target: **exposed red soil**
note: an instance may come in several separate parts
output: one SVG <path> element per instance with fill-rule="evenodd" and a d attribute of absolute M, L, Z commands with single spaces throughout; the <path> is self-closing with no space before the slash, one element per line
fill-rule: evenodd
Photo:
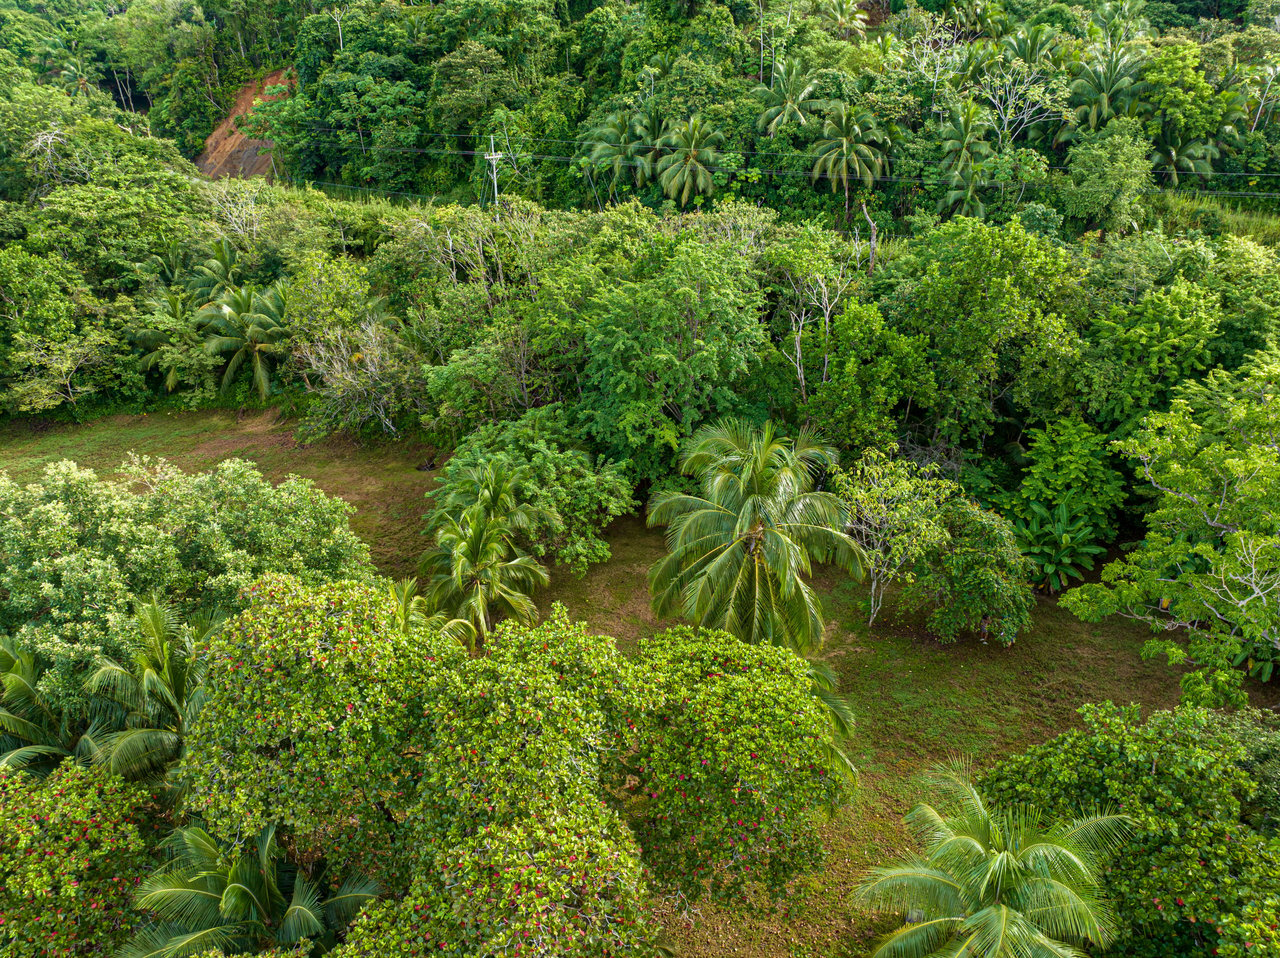
<path fill-rule="evenodd" d="M 251 112 L 256 99 L 272 99 L 263 92 L 270 86 L 285 83 L 285 70 L 277 70 L 257 81 L 246 85 L 238 95 L 231 112 L 215 129 L 206 140 L 205 149 L 196 160 L 197 167 L 210 178 L 264 176 L 270 177 L 273 172 L 271 157 L 260 152 L 271 148 L 271 141 L 250 138 L 242 134 L 238 120 Z"/>

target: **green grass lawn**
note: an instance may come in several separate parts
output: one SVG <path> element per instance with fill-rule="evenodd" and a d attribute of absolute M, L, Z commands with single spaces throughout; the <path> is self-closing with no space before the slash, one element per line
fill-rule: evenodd
<path fill-rule="evenodd" d="M 851 958 L 862 953 L 877 928 L 850 900 L 861 872 L 907 847 L 899 817 L 921 796 L 920 775 L 933 761 L 962 753 L 983 764 L 1072 726 L 1081 703 L 1108 700 L 1166 708 L 1178 700 L 1178 673 L 1160 662 L 1144 662 L 1139 654 L 1146 632 L 1118 618 L 1098 625 L 1082 624 L 1049 600 L 1041 600 L 1033 631 L 1009 649 L 966 641 L 943 647 L 924 633 L 918 620 L 894 618 L 891 602 L 873 629 L 859 610 L 860 588 L 841 574 L 824 574 L 818 578 L 830 624 L 823 654 L 856 702 L 860 730 L 853 751 L 862 775 L 857 800 L 824 826 L 830 861 L 804 888 L 804 907 L 791 915 L 763 913 L 744 916 L 704 907 L 693 924 L 665 916 L 685 956 L 751 956 L 755 958 Z M 89 425 L 36 431 L 16 425 L 0 432 L 0 467 L 17 480 L 33 479 L 47 463 L 66 458 L 108 472 L 130 453 L 167 457 L 185 469 L 202 469 L 227 456 L 248 459 L 274 479 L 297 473 L 355 505 L 354 529 L 369 541 L 378 568 L 395 575 L 410 573 L 424 542 L 419 533 L 422 498 L 434 475 L 419 468 L 428 451 L 410 444 L 365 447 L 341 440 L 301 447 L 273 416 L 217 412 L 116 417 Z M 663 550 L 662 534 L 626 517 L 608 530 L 612 559 L 580 578 L 555 569 L 552 586 L 539 599 L 544 609 L 557 600 L 599 632 L 613 636 L 624 651 L 661 625 L 650 612 L 645 573 Z M 1258 704 L 1273 704 L 1278 698 L 1271 688 L 1252 688 Z"/>

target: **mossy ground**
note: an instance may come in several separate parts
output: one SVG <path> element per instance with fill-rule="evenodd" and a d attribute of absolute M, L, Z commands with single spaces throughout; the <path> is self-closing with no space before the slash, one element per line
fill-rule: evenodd
<path fill-rule="evenodd" d="M 920 775 L 936 760 L 960 753 L 982 765 L 1073 726 L 1079 705 L 1097 701 L 1137 702 L 1148 708 L 1173 706 L 1178 696 L 1178 674 L 1164 663 L 1140 658 L 1146 630 L 1119 618 L 1096 625 L 1081 623 L 1048 599 L 1040 601 L 1033 630 L 1009 649 L 968 641 L 941 647 L 914 618 L 894 618 L 892 604 L 870 629 L 859 607 L 862 590 L 842 574 L 822 573 L 818 579 L 830 625 L 823 654 L 855 701 L 860 726 L 853 753 L 861 773 L 857 799 L 823 826 L 830 860 L 799 892 L 803 907 L 790 914 L 736 914 L 705 906 L 691 924 L 664 915 L 683 955 L 693 958 L 853 958 L 884 928 L 856 907 L 851 895 L 862 871 L 908 847 L 900 816 L 923 795 Z M 81 426 L 38 430 L 20 423 L 0 429 L 0 467 L 18 481 L 34 479 L 46 464 L 66 458 L 108 473 L 132 452 L 168 458 L 185 469 L 203 469 L 229 456 L 250 460 L 274 480 L 291 473 L 312 479 L 324 491 L 344 497 L 357 508 L 352 527 L 370 543 L 375 562 L 388 575 L 411 574 L 424 542 L 419 532 L 423 498 L 435 475 L 420 468 L 429 451 L 409 443 L 369 446 L 338 440 L 302 446 L 274 415 L 208 412 L 118 416 Z M 662 535 L 630 516 L 608 530 L 613 559 L 578 578 L 556 569 L 551 588 L 539 598 L 545 608 L 557 600 L 599 632 L 614 636 L 624 651 L 661 625 L 649 610 L 645 573 L 664 548 Z M 1273 704 L 1280 696 L 1269 686 L 1250 689 L 1259 704 Z"/>

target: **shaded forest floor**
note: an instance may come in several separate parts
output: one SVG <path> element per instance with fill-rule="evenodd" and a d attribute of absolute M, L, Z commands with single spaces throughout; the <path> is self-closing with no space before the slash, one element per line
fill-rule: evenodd
<path fill-rule="evenodd" d="M 1034 630 L 1009 649 L 968 641 L 942 647 L 912 618 L 895 619 L 891 602 L 872 629 L 858 609 L 863 590 L 840 574 L 823 574 L 819 582 L 830 624 L 823 656 L 840 673 L 842 690 L 852 694 L 860 726 L 852 754 L 861 772 L 857 800 L 824 825 L 829 864 L 800 891 L 804 906 L 788 915 L 762 913 L 744 916 L 704 906 L 692 924 L 663 916 L 684 957 L 701 958 L 854 958 L 881 929 L 852 903 L 852 892 L 863 870 L 907 848 L 900 817 L 922 794 L 920 776 L 933 761 L 963 753 L 982 765 L 1075 725 L 1080 704 L 1109 700 L 1157 709 L 1177 703 L 1179 674 L 1160 661 L 1144 662 L 1139 653 L 1147 634 L 1142 628 L 1118 619 L 1095 625 L 1082 623 L 1045 599 L 1037 610 Z M 340 439 L 302 447 L 273 415 L 206 412 L 118 416 L 83 426 L 36 430 L 21 424 L 0 428 L 0 467 L 18 481 L 35 479 L 46 464 L 65 458 L 108 472 L 130 453 L 166 457 L 186 469 L 203 469 L 232 456 L 252 461 L 272 480 L 294 473 L 311 479 L 326 492 L 344 497 L 356 507 L 353 528 L 370 543 L 375 563 L 388 575 L 410 574 L 425 543 L 419 533 L 424 495 L 435 475 L 419 469 L 428 451 L 409 443 L 366 448 Z M 556 569 L 551 588 L 538 598 L 545 609 L 557 600 L 599 632 L 614 636 L 624 651 L 660 626 L 649 610 L 645 573 L 663 550 L 662 534 L 630 516 L 608 530 L 613 557 L 580 579 Z M 1274 704 L 1280 697 L 1275 688 L 1254 686 L 1251 690 L 1258 704 Z"/>

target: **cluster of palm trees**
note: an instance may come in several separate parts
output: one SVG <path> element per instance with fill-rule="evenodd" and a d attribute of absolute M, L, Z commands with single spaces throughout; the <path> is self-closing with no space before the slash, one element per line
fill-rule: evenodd
<path fill-rule="evenodd" d="M 184 618 L 160 598 L 139 602 L 134 620 L 135 639 L 133 656 L 123 662 L 105 658 L 83 684 L 85 700 L 79 707 L 61 707 L 41 687 L 45 669 L 36 655 L 5 642 L 0 648 L 0 767 L 21 768 L 42 776 L 67 759 L 83 764 L 101 763 L 123 777 L 162 785 L 169 797 L 176 798 L 182 791 L 174 770 L 183 753 L 186 735 L 204 703 L 203 681 L 206 667 L 195 651 L 223 624 L 218 612 L 197 613 Z"/>
<path fill-rule="evenodd" d="M 593 169 L 610 174 L 611 195 L 630 179 L 638 189 L 655 180 L 667 196 L 685 207 L 691 199 L 714 191 L 714 174 L 721 169 L 724 134 L 698 115 L 679 122 L 662 116 L 651 97 L 634 110 L 617 110 L 589 132 L 584 144 L 591 147 L 587 159 Z M 888 170 L 889 134 L 869 111 L 851 109 L 846 103 L 816 98 L 817 82 L 798 65 L 781 60 L 775 63 L 769 83 L 762 83 L 755 92 L 763 105 L 757 125 L 771 137 L 788 126 L 820 125 L 821 136 L 813 148 L 812 178 L 815 183 L 825 177 L 833 190 L 843 188 L 847 212 L 850 182 L 861 182 L 868 187 Z M 833 10 L 843 5 L 836 1 Z"/>
<path fill-rule="evenodd" d="M 176 246 L 165 256 L 153 256 L 151 266 L 165 286 L 152 303 L 158 327 L 139 331 L 134 338 L 144 352 L 140 362 L 143 372 L 159 371 L 169 392 L 182 385 L 185 367 L 181 355 L 198 351 L 224 360 L 220 390 L 227 392 L 246 368 L 259 398 L 265 402 L 273 385 L 273 376 L 285 354 L 288 335 L 288 286 L 282 279 L 262 289 L 241 281 L 242 271 L 238 250 L 225 238 L 215 242 L 207 258 L 188 271 L 180 248 Z"/>
<path fill-rule="evenodd" d="M 1151 48 L 1141 40 L 1151 32 L 1132 1 L 1103 3 L 1091 16 L 1088 44 L 1082 48 L 1066 41 L 1051 27 L 1041 24 L 1010 31 L 1009 19 L 999 15 L 980 16 L 980 5 L 957 7 L 955 28 L 965 43 L 957 47 L 951 85 L 958 100 L 942 128 L 942 140 L 982 143 L 994 128 L 990 110 L 976 101 L 982 95 L 974 90 L 983 76 L 1002 64 L 1020 64 L 1028 70 L 1069 77 L 1067 109 L 1063 115 L 1040 118 L 1023 132 L 1030 141 L 1050 140 L 1056 145 L 1105 126 L 1113 118 L 1128 117 L 1151 122 L 1157 112 L 1151 98 L 1156 91 L 1142 79 Z M 1149 158 L 1156 173 L 1174 187 L 1183 175 L 1208 175 L 1223 143 L 1234 141 L 1247 122 L 1252 129 L 1280 103 L 1280 98 L 1268 95 L 1278 71 L 1264 70 L 1246 74 L 1230 70 L 1217 79 L 1214 93 L 1223 97 L 1224 115 L 1216 135 L 1190 135 L 1175 117 L 1162 117 Z M 947 172 L 952 189 L 982 178 L 982 154 L 950 156 Z M 953 209 L 977 190 L 959 190 L 946 205 Z"/>
<path fill-rule="evenodd" d="M 1083 46 L 1043 23 L 1015 29 L 1000 8 L 976 0 L 954 6 L 937 43 L 946 65 L 934 99 L 946 152 L 942 210 L 982 215 L 981 193 L 990 183 L 995 140 L 1005 147 L 1017 138 L 1059 145 L 1122 116 L 1141 120 L 1157 131 L 1148 157 L 1155 172 L 1174 188 L 1188 175 L 1208 175 L 1224 144 L 1271 118 L 1280 106 L 1280 67 L 1252 71 L 1228 70 L 1214 80 L 1224 114 L 1216 132 L 1188 131 L 1176 116 L 1159 116 L 1153 89 L 1142 79 L 1149 62 L 1148 26 L 1131 0 L 1103 3 L 1093 14 Z M 820 96 L 820 79 L 800 63 L 779 57 L 754 92 L 761 104 L 757 128 L 771 138 L 788 127 L 815 129 L 810 178 L 844 192 L 847 216 L 851 184 L 870 186 L 887 172 L 896 131 L 867 110 Z M 638 188 L 656 180 L 667 196 L 683 205 L 714 190 L 716 172 L 723 170 L 725 134 L 700 116 L 677 120 L 662 116 L 652 94 L 634 110 L 617 110 L 588 132 L 583 142 L 590 168 L 610 175 L 611 193 L 630 181 Z M 1067 81 L 1062 109 L 1048 105 L 1010 120 L 1008 103 L 1000 104 L 999 84 L 985 84 L 987 78 L 1004 73 L 1032 84 Z M 846 39 L 865 36 L 865 14 L 853 0 L 825 0 L 813 11 L 833 33 Z M 891 60 L 910 43 L 885 35 L 879 44 Z M 656 78 L 672 65 L 664 58 L 648 69 Z"/>

